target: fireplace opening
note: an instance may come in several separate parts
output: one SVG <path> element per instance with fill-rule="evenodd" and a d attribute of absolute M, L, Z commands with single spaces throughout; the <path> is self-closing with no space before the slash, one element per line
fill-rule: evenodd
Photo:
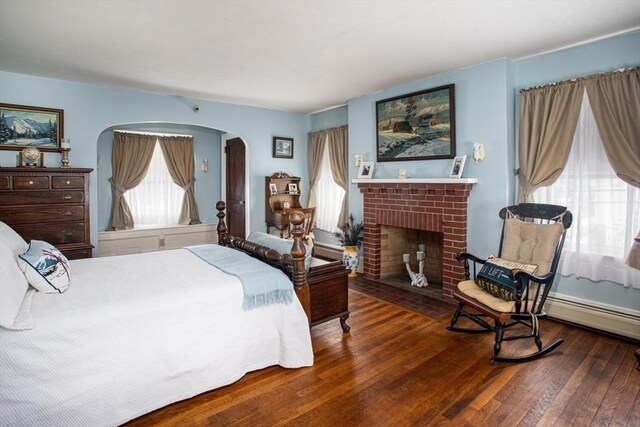
<path fill-rule="evenodd" d="M 380 254 L 380 282 L 438 299 L 442 299 L 443 239 L 442 233 L 422 230 L 382 225 L 381 229 Z M 423 287 L 411 286 L 412 281 L 402 255 L 409 254 L 409 265 L 412 272 L 419 273 L 418 252 L 421 248 L 424 252 L 423 273 L 427 280 L 429 286 Z"/>

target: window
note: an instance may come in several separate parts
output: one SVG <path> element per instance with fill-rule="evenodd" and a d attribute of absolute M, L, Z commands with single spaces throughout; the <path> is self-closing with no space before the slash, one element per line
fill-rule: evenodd
<path fill-rule="evenodd" d="M 330 163 L 329 148 L 330 141 L 328 135 L 324 150 L 322 155 L 320 176 L 315 186 L 316 202 L 315 227 L 330 232 L 337 231 L 338 220 L 345 195 L 345 190 L 334 181 Z"/>
<path fill-rule="evenodd" d="M 640 190 L 629 185 L 617 177 L 608 162 L 589 102 L 585 92 L 577 126 L 567 164 L 559 179 L 549 187 L 540 188 L 535 194 L 536 200 L 542 203 L 549 203 L 567 206 L 574 216 L 573 223 L 567 234 L 560 271 L 562 275 L 573 275 L 596 281 L 606 280 L 622 284 L 626 286 L 640 287 L 640 272 L 625 265 L 624 260 L 635 236 L 640 228 Z"/>
<path fill-rule="evenodd" d="M 177 225 L 181 209 L 184 192 L 179 186 L 174 183 L 169 173 L 160 145 L 156 142 L 149 168 L 146 175 L 141 184 L 124 194 L 133 216 L 135 227 L 156 227 L 170 225 Z"/>

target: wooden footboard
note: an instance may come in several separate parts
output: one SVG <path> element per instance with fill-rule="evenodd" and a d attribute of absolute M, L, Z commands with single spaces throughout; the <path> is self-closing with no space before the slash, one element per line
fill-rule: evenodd
<path fill-rule="evenodd" d="M 302 305 L 310 322 L 311 316 L 309 290 L 304 262 L 306 250 L 303 241 L 304 231 L 302 227 L 305 218 L 302 212 L 296 210 L 290 214 L 289 219 L 292 226 L 293 244 L 290 254 L 281 254 L 275 250 L 228 234 L 224 219 L 226 204 L 220 200 L 216 205 L 218 221 L 217 229 L 218 239 L 218 244 L 236 249 L 246 253 L 272 266 L 281 269 L 292 280 L 296 294 Z"/>

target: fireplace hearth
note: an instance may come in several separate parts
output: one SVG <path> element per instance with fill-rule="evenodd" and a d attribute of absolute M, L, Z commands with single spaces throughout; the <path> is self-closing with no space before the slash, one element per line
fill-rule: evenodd
<path fill-rule="evenodd" d="M 399 258 L 400 267 L 390 265 L 390 258 L 398 258 L 397 251 L 402 250 L 411 254 L 414 269 L 417 265 L 415 250 L 395 249 L 389 254 L 383 253 L 383 246 L 389 247 L 391 242 L 406 238 L 405 244 L 411 245 L 411 240 L 415 241 L 416 249 L 421 240 L 435 240 L 441 244 L 441 248 L 437 252 L 438 259 L 432 262 L 440 272 L 440 281 L 442 285 L 442 299 L 452 300 L 452 293 L 457 283 L 464 279 L 464 270 L 461 263 L 455 260 L 456 254 L 467 250 L 467 202 L 473 185 L 477 179 L 368 179 L 354 180 L 364 196 L 364 223 L 365 227 L 364 244 L 363 269 L 364 276 L 371 279 L 384 281 L 401 275 L 400 269 L 405 269 L 404 273 L 410 283 L 407 272 L 402 263 L 402 254 Z M 431 286 L 432 276 L 434 285 L 438 282 L 438 277 L 424 269 Z M 426 249 L 426 257 L 434 252 Z M 395 228 L 408 231 L 395 231 Z M 430 264 L 425 259 L 425 265 Z"/>

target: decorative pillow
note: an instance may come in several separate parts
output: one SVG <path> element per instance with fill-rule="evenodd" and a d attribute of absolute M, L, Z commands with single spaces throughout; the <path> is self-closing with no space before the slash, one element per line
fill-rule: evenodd
<path fill-rule="evenodd" d="M 516 282 L 509 277 L 513 270 L 521 270 L 531 274 L 535 272 L 538 266 L 513 262 L 503 259 L 495 257 L 490 257 L 485 263 L 480 271 L 476 276 L 475 282 L 481 288 L 487 292 L 506 301 L 514 301 L 516 298 Z"/>
<path fill-rule="evenodd" d="M 291 252 L 293 241 L 288 239 L 284 239 L 262 232 L 252 232 L 247 238 L 248 241 L 268 247 L 277 251 L 281 254 L 287 254 Z M 309 246 L 305 245 L 306 250 L 305 257 L 305 268 L 308 272 L 311 262 L 312 250 Z"/>
<path fill-rule="evenodd" d="M 23 253 L 28 249 L 28 244 L 22 238 L 18 233 L 5 223 L 0 221 L 0 238 L 12 251 L 14 255 L 18 255 Z"/>
<path fill-rule="evenodd" d="M 15 329 L 16 319 L 19 313 L 29 286 L 27 281 L 24 275 L 18 266 L 16 258 L 11 249 L 4 241 L 0 239 L 0 326 L 9 329 Z"/>
<path fill-rule="evenodd" d="M 27 251 L 23 254 L 19 256 L 18 262 L 28 281 L 36 290 L 45 293 L 62 293 L 70 286 L 70 267 L 67 258 L 56 248 L 52 245 L 46 242 L 37 240 L 32 240 Z"/>
<path fill-rule="evenodd" d="M 556 248 L 564 230 L 564 225 L 560 222 L 552 224 L 540 224 L 525 222 L 515 218 L 509 218 L 505 220 L 505 234 L 501 258 L 527 264 L 533 264 L 538 266 L 537 275 L 544 275 L 549 273 Z"/>

